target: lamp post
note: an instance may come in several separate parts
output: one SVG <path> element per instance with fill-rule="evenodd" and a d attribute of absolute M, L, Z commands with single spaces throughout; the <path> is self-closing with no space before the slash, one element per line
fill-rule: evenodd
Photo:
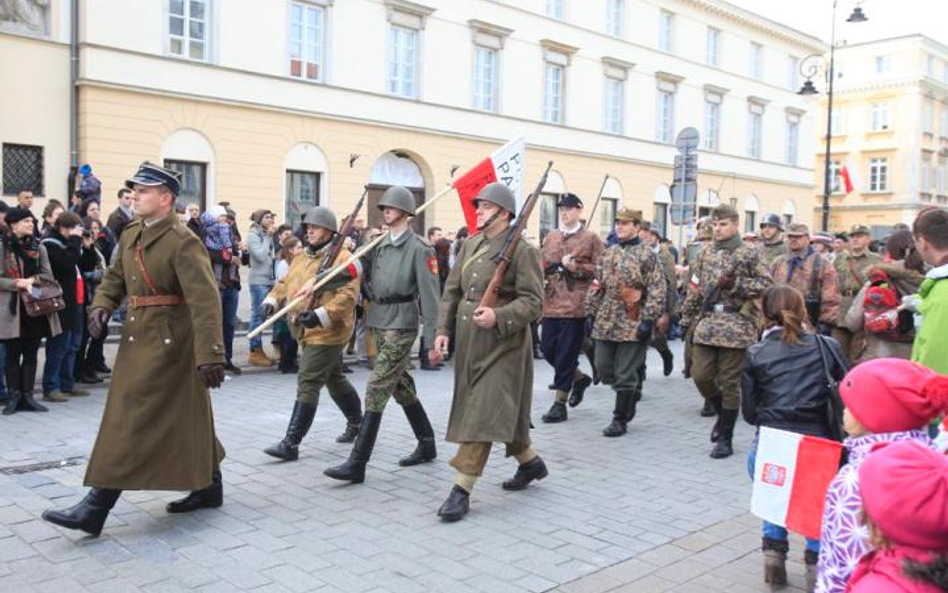
<path fill-rule="evenodd" d="M 838 0 L 834 0 L 832 10 L 831 46 L 828 68 L 828 80 L 827 97 L 828 101 L 825 143 L 824 176 L 824 183 L 822 203 L 822 219 L 821 230 L 825 232 L 829 230 L 830 199 L 832 178 L 831 177 L 831 154 L 832 120 L 835 72 L 836 26 L 836 11 Z M 798 94 L 805 96 L 819 94 L 812 80 L 817 73 L 823 56 L 811 54 L 801 61 L 800 70 L 806 79 Z M 854 23 L 866 22 L 868 19 L 864 14 L 861 7 L 857 5 L 853 10 L 852 14 L 847 18 L 847 22 Z"/>

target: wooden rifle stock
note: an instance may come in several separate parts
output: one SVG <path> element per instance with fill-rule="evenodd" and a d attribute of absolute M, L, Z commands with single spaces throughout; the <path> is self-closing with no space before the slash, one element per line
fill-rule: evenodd
<path fill-rule="evenodd" d="M 495 258 L 496 268 L 481 300 L 479 306 L 492 308 L 496 305 L 497 294 L 518 242 L 522 239 L 523 233 L 526 229 L 526 225 L 544 187 L 553 164 L 550 160 L 535 190 L 528 197 L 517 217 L 516 222 L 509 230 L 503 247 Z"/>

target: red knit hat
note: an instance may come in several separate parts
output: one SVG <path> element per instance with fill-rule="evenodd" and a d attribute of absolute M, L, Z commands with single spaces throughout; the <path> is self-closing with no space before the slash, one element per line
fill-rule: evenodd
<path fill-rule="evenodd" d="M 919 429 L 948 410 L 948 378 L 920 365 L 901 359 L 883 358 L 868 361 L 857 366 L 846 375 L 840 385 L 840 394 L 847 408 L 863 427 L 874 433 L 888 433 Z"/>
<path fill-rule="evenodd" d="M 948 457 L 911 440 L 877 446 L 861 465 L 859 471 L 859 487 L 866 512 L 888 540 L 895 544 L 939 552 L 948 551 Z"/>

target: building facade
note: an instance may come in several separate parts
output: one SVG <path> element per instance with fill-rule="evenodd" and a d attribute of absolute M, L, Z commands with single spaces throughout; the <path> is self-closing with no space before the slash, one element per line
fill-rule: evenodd
<path fill-rule="evenodd" d="M 638 208 L 676 240 L 668 208 L 675 135 L 687 125 L 700 130 L 698 200 L 702 213 L 721 202 L 735 204 L 752 228 L 766 211 L 810 222 L 814 118 L 806 101 L 797 95 L 799 60 L 825 48 L 819 40 L 717 0 L 427 0 L 424 4 L 403 0 L 158 0 L 146 3 L 117 0 L 79 1 L 79 91 L 78 148 L 81 162 L 90 162 L 105 185 L 105 208 L 125 177 L 145 158 L 182 170 L 186 200 L 208 205 L 228 201 L 246 226 L 252 210 L 266 206 L 291 221 L 317 202 L 345 213 L 369 185 L 369 222 L 376 220 L 374 202 L 388 184 L 405 184 L 423 201 L 511 138 L 524 135 L 528 144 L 525 187 L 532 187 L 548 159 L 555 165 L 532 228 L 540 237 L 556 225 L 553 194 L 572 190 L 590 206 L 608 174 L 594 226 L 607 233 L 615 210 L 624 205 Z M 68 114 L 48 106 L 68 97 L 68 85 L 40 103 L 26 100 L 11 111 L 8 93 L 0 94 L 0 139 L 5 144 L 45 147 L 46 196 L 64 195 L 68 163 L 58 146 L 68 142 Z M 47 50 L 66 60 L 53 72 L 35 72 L 60 84 L 68 79 L 68 45 L 50 32 L 69 13 L 62 0 L 19 0 L 43 12 L 46 32 L 11 30 L 12 19 L 0 16 L 0 53 L 19 56 Z M 449 197 L 427 210 L 417 228 L 435 225 L 454 230 L 464 223 L 457 201 Z M 0 69 L 0 83 L 11 89 L 24 63 L 19 60 Z M 48 139 L 44 130 L 56 131 L 62 138 Z"/>
<path fill-rule="evenodd" d="M 885 237 L 895 223 L 911 224 L 920 209 L 934 205 L 944 207 L 948 204 L 948 47 L 924 36 L 916 35 L 844 46 L 836 51 L 837 74 L 831 129 L 831 203 L 830 230 L 844 230 L 855 224 L 868 224 L 876 238 Z M 815 220 L 819 217 L 822 203 L 827 104 L 824 96 L 821 105 L 817 159 L 815 164 L 817 197 L 813 207 Z M 844 166 L 848 172 L 853 186 L 848 195 L 841 173 Z"/>

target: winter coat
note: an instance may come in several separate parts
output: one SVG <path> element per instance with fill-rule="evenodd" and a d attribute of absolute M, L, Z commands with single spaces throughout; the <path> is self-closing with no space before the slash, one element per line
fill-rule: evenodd
<path fill-rule="evenodd" d="M 247 239 L 247 246 L 250 256 L 250 267 L 249 282 L 251 286 L 273 286 L 275 281 L 274 270 L 274 247 L 272 237 L 268 235 L 259 224 L 253 223 L 250 228 Z"/>
<path fill-rule="evenodd" d="M 0 240 L 0 340 L 16 339 L 21 337 L 21 315 L 25 315 L 16 286 L 15 279 L 8 269 L 9 259 L 4 242 Z M 46 249 L 43 245 L 39 245 L 40 261 L 40 273 L 34 276 L 39 280 L 49 282 L 54 281 Z M 51 336 L 57 336 L 62 332 L 58 314 L 50 313 L 46 318 Z M 15 313 L 10 313 L 9 299 L 18 299 L 18 304 L 14 309 Z M 22 271 L 22 262 L 17 261 L 19 268 Z"/>
<path fill-rule="evenodd" d="M 857 363 L 877 358 L 898 358 L 906 360 L 911 359 L 912 343 L 887 340 L 875 334 L 865 332 L 866 346 Z M 924 279 L 923 275 L 913 270 L 906 269 L 902 261 L 880 264 L 874 267 L 885 272 L 896 287 L 900 295 L 909 295 L 917 293 L 920 285 Z M 864 328 L 865 318 L 864 300 L 866 292 L 870 285 L 866 283 L 858 292 L 845 318 L 845 327 L 854 333 L 862 332 Z"/>
<path fill-rule="evenodd" d="M 948 268 L 948 263 L 929 271 L 918 291 L 922 300 L 917 309 L 922 318 L 921 327 L 917 329 L 911 360 L 942 374 L 948 374 L 948 342 L 944 338 L 948 329 Z"/>
<path fill-rule="evenodd" d="M 84 482 L 88 486 L 125 490 L 196 490 L 210 486 L 215 466 L 225 454 L 215 435 L 210 396 L 196 369 L 205 364 L 224 363 L 222 306 L 206 251 L 198 239 L 172 214 L 146 228 L 139 219 L 129 224 L 121 238 L 118 255 L 98 289 L 92 307 L 115 311 L 126 297 L 165 295 L 184 297 L 181 304 L 136 308 L 130 297 L 105 409 Z M 140 245 L 142 265 L 136 256 Z"/>
<path fill-rule="evenodd" d="M 450 442 L 478 442 L 529 443 L 530 415 L 533 385 L 533 349 L 530 325 L 541 313 L 543 294 L 541 258 L 539 249 L 523 240 L 518 242 L 500 286 L 495 307 L 496 326 L 490 330 L 474 325 L 473 316 L 490 281 L 496 266 L 492 259 L 503 248 L 506 232 L 490 240 L 483 234 L 468 239 L 461 248 L 456 265 L 451 270 L 442 297 L 437 334 L 451 337 L 455 345 L 454 364 L 454 394 L 446 438 Z"/>
<path fill-rule="evenodd" d="M 824 366 L 816 336 L 804 334 L 801 345 L 790 345 L 780 339 L 780 331 L 775 329 L 767 334 L 760 342 L 747 349 L 741 383 L 743 417 L 750 424 L 827 438 L 831 436 L 827 424 L 827 408 L 831 394 L 826 386 Z M 839 382 L 847 371 L 835 361 L 844 359 L 839 344 L 831 338 L 823 338 L 832 375 Z M 829 350 L 835 351 L 835 358 Z"/>
<path fill-rule="evenodd" d="M 134 214 L 120 207 L 119 207 L 110 214 L 106 223 L 106 225 L 112 232 L 117 242 L 126 227 L 134 218 Z"/>
<path fill-rule="evenodd" d="M 603 251 L 603 246 L 597 235 L 587 230 L 581 228 L 575 232 L 568 234 L 559 230 L 552 231 L 545 237 L 541 250 L 545 275 L 545 295 L 542 314 L 543 318 L 581 319 L 585 318 L 585 301 L 587 293 L 595 275 L 597 263 Z M 573 256 L 576 268 L 572 272 L 561 265 L 565 255 Z"/>
<path fill-rule="evenodd" d="M 304 311 L 309 302 L 304 302 L 289 314 L 287 321 L 297 340 L 303 345 L 343 345 L 348 342 L 354 328 L 356 299 L 359 293 L 359 279 L 353 279 L 338 287 L 320 291 L 314 309 L 320 320 L 321 325 L 310 330 L 293 322 L 293 317 Z M 310 247 L 303 253 L 295 257 L 286 276 L 277 282 L 264 301 L 278 308 L 285 305 L 305 282 L 315 278 L 330 245 L 328 245 L 313 253 Z M 351 254 L 344 248 L 339 253 L 335 262 L 345 262 Z"/>
<path fill-rule="evenodd" d="M 846 589 L 847 593 L 943 593 L 942 589 L 933 584 L 912 579 L 906 574 L 904 566 L 907 560 L 923 563 L 929 562 L 933 559 L 930 553 L 901 546 L 875 550 L 863 557 L 854 571 Z"/>
<path fill-rule="evenodd" d="M 828 488 L 823 514 L 821 544 L 815 593 L 845 593 L 847 582 L 861 559 L 870 549 L 867 542 L 868 532 L 862 522 L 862 500 L 859 484 L 859 468 L 876 444 L 910 440 L 932 448 L 933 442 L 922 429 L 902 432 L 875 434 L 847 438 L 844 443 L 848 453 L 848 462 L 839 471 Z"/>
<path fill-rule="evenodd" d="M 83 251 L 80 237 L 64 238 L 57 229 L 53 229 L 48 238 L 43 239 L 42 245 L 46 248 L 53 276 L 62 289 L 65 308 L 59 312 L 61 326 L 66 331 L 75 331 L 79 326 L 81 315 L 81 309 L 77 301 L 77 278 L 79 274 L 78 267 Z"/>
<path fill-rule="evenodd" d="M 810 247 L 806 253 L 799 255 L 790 251 L 776 258 L 771 267 L 771 273 L 775 283 L 785 283 L 797 289 L 805 298 L 810 297 L 819 300 L 819 318 L 808 320 L 815 328 L 819 322 L 834 325 L 839 316 L 841 297 L 836 270 L 828 259 Z"/>

